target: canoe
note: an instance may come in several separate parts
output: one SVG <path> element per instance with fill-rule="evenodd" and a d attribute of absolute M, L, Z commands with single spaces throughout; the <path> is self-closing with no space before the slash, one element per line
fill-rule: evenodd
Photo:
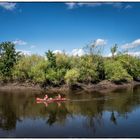
<path fill-rule="evenodd" d="M 53 99 L 49 100 L 51 99 L 44 100 L 46 99 L 36 98 L 36 101 L 45 102 L 53 102 L 64 101 L 68 100 L 65 98 L 57 99 Z"/>
<path fill-rule="evenodd" d="M 36 98 L 36 101 L 47 101 L 45 100 L 40 98 Z"/>
<path fill-rule="evenodd" d="M 66 101 L 68 99 L 64 98 L 60 98 L 62 99 L 51 99 L 54 101 Z"/>

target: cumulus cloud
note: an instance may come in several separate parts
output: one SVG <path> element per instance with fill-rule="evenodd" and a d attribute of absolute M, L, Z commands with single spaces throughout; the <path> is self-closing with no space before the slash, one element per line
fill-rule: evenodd
<path fill-rule="evenodd" d="M 53 53 L 57 54 L 60 53 L 58 54 L 64 53 L 60 50 L 54 50 Z"/>
<path fill-rule="evenodd" d="M 94 42 L 95 44 L 93 45 L 98 46 L 102 46 L 106 45 L 107 41 L 103 39 L 98 39 Z"/>
<path fill-rule="evenodd" d="M 132 6 L 127 4 L 127 5 L 123 3 L 113 2 L 115 3 L 111 2 L 78 2 L 80 3 L 76 2 L 67 2 L 69 3 L 65 3 L 68 7 L 68 9 L 73 9 L 77 7 L 84 7 L 82 6 L 89 7 L 98 7 L 104 5 L 109 5 L 115 8 L 117 8 L 121 9 L 122 8 L 127 9 L 132 8 Z"/>
<path fill-rule="evenodd" d="M 127 54 L 133 56 L 140 57 L 140 51 L 136 51 L 138 52 L 127 52 L 123 54 Z M 107 54 L 109 55 L 104 55 L 107 57 L 111 57 L 112 55 L 112 53 Z M 116 55 L 117 55 L 117 53 L 113 54 Z"/>
<path fill-rule="evenodd" d="M 132 56 L 135 56 L 140 57 L 140 51 L 136 51 L 138 52 L 129 52 L 125 53 L 128 54 Z"/>
<path fill-rule="evenodd" d="M 73 49 L 71 53 L 73 56 L 81 56 L 85 54 L 83 49 Z"/>
<path fill-rule="evenodd" d="M 105 57 L 112 57 L 112 53 L 108 53 L 110 54 L 105 55 Z M 117 52 L 115 52 L 114 55 L 117 55 Z"/>
<path fill-rule="evenodd" d="M 31 51 L 21 50 L 16 50 L 16 52 L 19 52 L 24 55 L 31 55 Z"/>
<path fill-rule="evenodd" d="M 26 42 L 22 40 L 16 40 L 12 42 L 16 45 L 27 45 L 27 42 Z"/>
<path fill-rule="evenodd" d="M 121 46 L 122 48 L 127 49 L 131 48 L 135 48 L 139 46 L 140 46 L 140 39 L 138 39 L 130 43 L 127 43 Z"/>
<path fill-rule="evenodd" d="M 16 3 L 4 2 L 0 2 L 0 7 L 1 7 L 7 10 L 11 10 L 15 9 L 16 5 Z"/>
<path fill-rule="evenodd" d="M 55 50 L 52 52 L 56 54 L 60 54 L 64 53 L 70 56 L 72 55 L 75 56 L 81 56 L 85 54 L 83 49 L 79 49 L 77 48 L 75 49 L 74 49 L 70 52 L 64 52 L 61 50 Z"/>

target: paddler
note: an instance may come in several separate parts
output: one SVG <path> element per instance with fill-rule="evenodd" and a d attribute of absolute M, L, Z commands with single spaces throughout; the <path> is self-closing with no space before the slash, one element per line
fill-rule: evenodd
<path fill-rule="evenodd" d="M 44 98 L 44 100 L 47 100 L 48 99 L 48 95 L 46 94 Z"/>
<path fill-rule="evenodd" d="M 61 95 L 59 94 L 58 93 L 57 99 L 61 99 Z"/>

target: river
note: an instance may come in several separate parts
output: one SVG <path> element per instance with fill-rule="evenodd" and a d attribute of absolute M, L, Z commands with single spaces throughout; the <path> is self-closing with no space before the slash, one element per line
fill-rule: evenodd
<path fill-rule="evenodd" d="M 140 126 L 140 86 L 135 86 L 134 88 L 124 89 L 119 89 L 109 93 L 98 93 L 96 92 L 92 93 L 88 93 L 80 92 L 82 93 L 71 92 L 65 96 L 71 100 L 65 102 L 59 103 L 54 103 L 46 104 L 42 103 L 38 104 L 36 102 L 36 97 L 44 97 L 45 93 L 41 92 L 40 93 L 28 91 L 0 91 L 0 137 L 10 137 L 39 138 L 43 137 L 48 138 L 61 138 L 65 137 L 68 138 L 72 138 L 109 137 L 140 137 L 140 132 L 139 134 Z M 52 93 L 49 97 L 55 97 Z"/>

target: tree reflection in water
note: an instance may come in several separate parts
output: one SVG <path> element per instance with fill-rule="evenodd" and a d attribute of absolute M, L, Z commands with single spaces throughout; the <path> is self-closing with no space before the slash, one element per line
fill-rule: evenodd
<path fill-rule="evenodd" d="M 110 119 L 116 126 L 117 124 L 117 122 L 116 117 L 114 111 L 112 111 Z"/>
<path fill-rule="evenodd" d="M 77 101 L 78 102 L 69 101 L 64 103 L 56 104 L 58 103 L 50 104 L 45 106 L 44 104 L 36 104 L 35 99 L 36 96 L 35 93 L 13 93 L 11 92 L 7 93 L 1 92 L 0 97 L 0 128 L 7 131 L 12 130 L 16 128 L 16 124 L 22 120 L 26 119 L 24 118 L 36 119 L 40 118 L 44 120 L 44 123 L 49 126 L 53 126 L 57 125 L 64 126 L 69 122 L 67 122 L 68 118 L 72 118 L 73 121 L 75 116 L 83 116 L 84 118 L 82 121 L 82 127 L 91 131 L 92 131 L 94 135 L 97 131 L 103 127 L 106 120 L 105 117 L 105 112 L 109 112 L 107 116 L 106 116 L 111 124 L 119 126 L 117 125 L 121 122 L 119 120 L 120 118 L 127 119 L 129 118 L 129 114 L 136 108 L 140 105 L 140 87 L 134 87 L 133 90 L 127 89 L 129 90 L 117 90 L 113 92 L 105 94 L 98 93 L 98 94 L 91 93 L 87 94 L 82 93 L 81 95 L 72 94 L 68 94 L 67 97 L 73 100 L 76 99 L 90 99 L 94 98 L 94 100 L 88 101 L 81 101 L 83 102 Z M 107 99 L 107 97 L 112 97 L 107 100 L 105 100 L 105 98 Z"/>
<path fill-rule="evenodd" d="M 15 107 L 12 103 L 12 96 L 8 96 L 6 93 L 3 98 L 0 103 L 1 103 L 0 106 L 1 110 L 0 117 L 0 127 L 5 130 L 8 130 L 15 129 L 16 125 L 16 121 L 18 117 L 16 115 L 15 111 Z"/>

